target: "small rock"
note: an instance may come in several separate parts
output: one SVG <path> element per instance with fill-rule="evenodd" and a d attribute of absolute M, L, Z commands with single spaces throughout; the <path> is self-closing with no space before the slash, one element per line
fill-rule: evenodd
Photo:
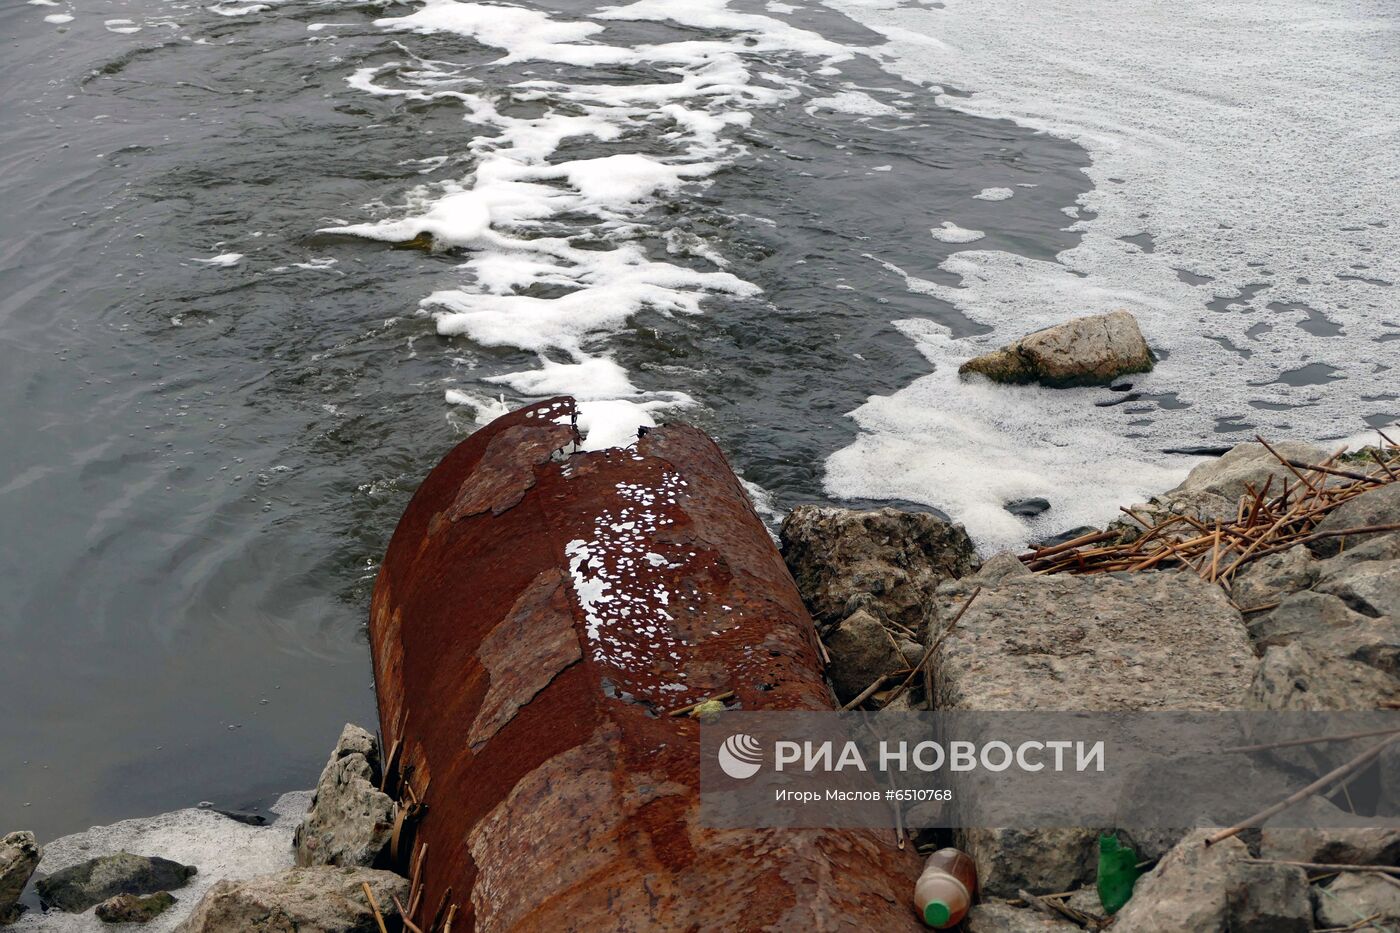
<path fill-rule="evenodd" d="M 1273 482 L 1269 489 L 1271 495 L 1281 492 L 1283 482 L 1297 483 L 1296 479 L 1289 467 L 1281 463 L 1262 445 L 1256 442 L 1246 442 L 1237 445 L 1218 459 L 1206 461 L 1193 468 L 1182 483 L 1166 495 L 1172 497 L 1182 493 L 1208 493 L 1224 497 L 1230 504 L 1229 517 L 1233 520 L 1240 497 L 1246 495 L 1250 486 L 1259 492 L 1272 477 Z M 1280 441 L 1270 445 L 1284 457 L 1316 464 L 1328 456 L 1321 448 L 1301 442 Z"/>
<path fill-rule="evenodd" d="M 1036 548 L 1051 548 L 1101 530 L 1092 526 L 1077 526 L 1067 530 L 1035 542 L 1031 545 Z"/>
<path fill-rule="evenodd" d="M 368 882 L 385 920 L 396 930 L 398 914 L 393 898 L 408 900 L 408 880 L 394 873 L 366 868 L 320 866 L 309 868 L 297 868 L 240 881 L 225 880 L 214 883 L 176 933 L 227 933 L 231 931 L 275 930 L 302 933 L 376 933 L 378 928 L 361 885 Z"/>
<path fill-rule="evenodd" d="M 180 888 L 197 872 L 197 868 L 159 857 L 141 856 L 123 852 L 98 857 L 51 874 L 36 883 L 36 889 L 45 908 L 55 908 L 69 912 L 80 912 L 119 894 L 143 895 Z"/>
<path fill-rule="evenodd" d="M 1334 864 L 1400 864 L 1400 823 L 1377 825 L 1375 817 L 1361 817 L 1347 813 L 1328 801 L 1315 797 L 1295 807 L 1287 816 L 1286 822 L 1293 824 L 1300 822 L 1303 815 L 1313 815 L 1319 825 L 1315 827 L 1291 825 L 1278 826 L 1267 824 L 1263 827 L 1260 842 L 1260 856 L 1266 859 Z"/>
<path fill-rule="evenodd" d="M 1349 927 L 1366 918 L 1373 918 L 1371 923 L 1363 925 L 1361 929 L 1375 929 L 1378 924 L 1394 924 L 1400 921 L 1400 889 L 1381 878 L 1363 873 L 1344 873 L 1329 885 L 1317 889 L 1317 920 L 1320 926 L 1334 928 Z"/>
<path fill-rule="evenodd" d="M 868 611 L 862 609 L 856 611 L 838 625 L 825 641 L 831 659 L 827 671 L 839 699 L 844 703 L 854 698 L 878 678 L 905 666 L 905 661 L 885 627 Z"/>
<path fill-rule="evenodd" d="M 1008 551 L 1003 551 L 995 554 L 983 563 L 980 569 L 968 579 L 977 584 L 997 583 L 1009 577 L 1018 576 L 1031 576 L 1031 572 L 1015 553 Z"/>
<path fill-rule="evenodd" d="M 17 902 L 40 860 L 42 853 L 32 832 L 21 831 L 9 833 L 0 839 L 0 924 L 12 923 L 23 909 L 17 906 Z"/>
<path fill-rule="evenodd" d="M 1035 497 L 1009 501 L 1004 506 L 1005 510 L 1014 515 L 1025 517 L 1034 517 L 1051 509 L 1051 503 L 1045 498 Z"/>
<path fill-rule="evenodd" d="M 98 919 L 107 923 L 145 923 L 162 913 L 175 903 L 176 899 L 170 893 L 162 891 L 150 895 L 140 896 L 129 894 L 120 894 L 106 900 L 98 905 L 95 912 Z"/>
<path fill-rule="evenodd" d="M 1388 621 L 1382 625 L 1378 620 L 1312 635 L 1306 644 L 1300 640 L 1287 645 L 1268 648 L 1253 678 L 1247 703 L 1248 708 L 1268 710 L 1354 710 L 1377 709 L 1400 700 L 1400 680 L 1384 667 L 1393 670 L 1397 647 L 1397 627 Z"/>
<path fill-rule="evenodd" d="M 1388 483 L 1346 501 L 1327 514 L 1315 530 L 1319 532 L 1328 532 L 1368 526 L 1400 523 L 1400 483 Z M 1400 536 L 1397 532 L 1372 532 L 1345 536 L 1321 538 L 1307 545 L 1313 552 L 1321 556 L 1332 556 L 1370 540 L 1386 536 Z"/>
<path fill-rule="evenodd" d="M 781 534 L 784 556 L 807 606 L 819 624 L 833 625 L 862 606 L 913 631 L 922 626 L 925 608 L 940 582 L 968 575 L 978 567 L 976 552 L 965 530 L 928 513 L 906 512 L 890 508 L 868 511 L 799 505 L 784 519 Z"/>
<path fill-rule="evenodd" d="M 959 369 L 960 375 L 980 374 L 996 382 L 1016 384 L 1036 383 L 1057 388 L 1092 385 L 1106 385 L 1123 375 L 1152 370 L 1154 360 L 1135 318 L 1125 310 L 1106 314 L 1081 317 L 1032 333 L 1002 348 L 967 361 Z"/>
<path fill-rule="evenodd" d="M 371 733 L 347 723 L 320 778 L 310 810 L 293 837 L 298 866 L 328 865 L 347 866 L 370 866 L 378 859 L 391 838 L 395 812 L 394 800 L 378 790 L 377 780 L 380 768 L 377 744 Z"/>
<path fill-rule="evenodd" d="M 1035 893 L 1061 892 L 1090 882 L 1095 878 L 1100 830 L 1074 827 L 1037 829 L 987 828 L 964 828 L 958 834 L 959 844 L 976 862 L 979 890 L 990 896 L 1014 898 L 1022 888 Z"/>
<path fill-rule="evenodd" d="M 898 641 L 898 649 L 906 665 L 910 667 L 917 665 L 922 658 L 925 650 L 923 646 L 916 642 L 906 639 L 902 639 Z"/>
<path fill-rule="evenodd" d="M 1246 863 L 1250 851 L 1239 838 L 1230 838 L 1208 847 L 1203 840 L 1214 831 L 1203 827 L 1192 831 L 1147 874 L 1139 879 L 1131 899 L 1116 916 L 1114 933 L 1306 933 L 1312 929 L 1312 906 L 1306 874 L 1298 867 Z"/>
<path fill-rule="evenodd" d="M 1319 564 L 1305 547 L 1293 547 L 1278 553 L 1269 555 L 1244 565 L 1233 581 L 1231 594 L 1236 604 L 1245 610 L 1278 602 L 1288 595 L 1308 589 L 1317 579 L 1320 573 Z"/>
<path fill-rule="evenodd" d="M 1400 618 L 1400 561 L 1365 561 L 1349 563 L 1336 569 L 1326 568 L 1315 588 L 1318 592 L 1335 595 L 1354 610 L 1371 617 L 1392 616 Z"/>
<path fill-rule="evenodd" d="M 1032 908 L 1015 907 L 1002 903 L 989 902 L 974 905 L 964 920 L 962 929 L 969 933 L 1079 933 L 1080 927 L 1068 921 L 1052 918 Z"/>
<path fill-rule="evenodd" d="M 1335 628 L 1344 628 L 1368 621 L 1366 617 L 1349 608 L 1336 596 L 1304 590 L 1285 597 L 1278 607 L 1267 614 L 1250 620 L 1247 627 L 1258 651 L 1262 652 L 1273 646 L 1286 644 Z"/>

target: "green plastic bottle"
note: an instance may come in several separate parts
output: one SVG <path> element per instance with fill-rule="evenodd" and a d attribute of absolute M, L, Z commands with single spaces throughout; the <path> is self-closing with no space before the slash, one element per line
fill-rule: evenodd
<path fill-rule="evenodd" d="M 970 856 L 955 848 L 944 848 L 931 854 L 915 886 L 915 902 L 917 910 L 926 925 L 935 929 L 947 929 L 956 926 L 964 917 L 970 908 L 976 892 L 977 882 L 975 865 Z"/>

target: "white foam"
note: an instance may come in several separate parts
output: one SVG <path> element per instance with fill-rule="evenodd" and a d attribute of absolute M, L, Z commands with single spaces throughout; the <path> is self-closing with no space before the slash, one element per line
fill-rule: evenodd
<path fill-rule="evenodd" d="M 852 90 L 841 92 L 832 96 L 812 99 L 804 108 L 810 115 L 822 110 L 866 116 L 879 116 L 896 115 L 901 112 L 897 107 L 881 102 L 862 91 Z"/>
<path fill-rule="evenodd" d="M 930 232 L 934 239 L 946 243 L 965 243 L 974 242 L 985 237 L 984 232 L 960 227 L 952 222 L 943 222 L 940 228 L 932 228 Z"/>
<path fill-rule="evenodd" d="M 184 887 L 171 892 L 177 899 L 175 905 L 139 929 L 147 933 L 169 933 L 189 914 L 208 888 L 221 879 L 239 880 L 293 867 L 292 835 L 310 805 L 311 790 L 283 795 L 270 809 L 277 818 L 267 827 L 250 826 L 206 809 L 186 809 L 147 818 L 133 819 L 91 829 L 42 844 L 43 856 L 37 871 L 43 876 L 99 856 L 121 852 L 164 857 L 199 869 Z M 98 920 L 92 909 L 78 915 L 61 912 L 27 913 L 10 929 L 21 933 L 31 930 L 47 933 L 97 933 L 114 929 Z"/>
<path fill-rule="evenodd" d="M 910 80 L 971 92 L 938 96 L 939 105 L 1076 140 L 1090 151 L 1092 188 L 1073 207 L 1081 243 L 1048 263 L 996 251 L 961 250 L 943 265 L 962 281 L 955 287 L 905 277 L 909 289 L 941 298 L 991 333 L 959 340 L 903 323 L 937 371 L 891 397 L 873 399 L 856 413 L 862 436 L 829 462 L 829 488 L 850 497 L 896 495 L 950 510 L 984 546 L 1013 543 L 1043 531 L 1111 519 L 1117 505 L 1168 485 L 1188 464 L 1157 451 L 1244 437 L 1215 434 L 1217 418 L 1242 414 L 1263 434 L 1322 440 L 1357 431 L 1362 417 L 1394 403 L 1367 399 L 1400 362 L 1400 341 L 1377 340 L 1394 329 L 1396 291 L 1382 283 L 1400 282 L 1400 191 L 1395 128 L 1400 125 L 1400 77 L 1391 54 L 1400 24 L 1394 5 L 1377 2 L 1331 6 L 1270 0 L 1185 0 L 1168 9 L 1095 0 L 1055 0 L 1029 5 L 1007 0 L 949 0 L 938 10 L 886 0 L 827 0 L 833 6 L 886 36 L 887 67 Z M 1122 307 L 1136 314 L 1151 345 L 1169 354 L 1151 374 L 1131 379 L 1141 392 L 1178 394 L 1191 407 L 1165 410 L 1150 404 L 1095 407 L 1113 396 L 1093 389 L 1054 392 L 959 382 L 952 373 L 963 359 L 1069 316 Z M 998 512 L 1002 497 L 1021 492 L 1051 498 L 1053 510 L 1026 524 Z M 1279 374 L 1324 361 L 1347 378 L 1324 386 L 1287 386 Z M 1340 336 L 1318 337 L 1297 328 L 1307 316 L 1305 304 L 1344 329 Z M 1240 296 L 1257 284 L 1261 290 L 1222 312 L 1205 307 L 1216 296 Z M 1121 239 L 1147 233 L 1152 251 Z"/>
<path fill-rule="evenodd" d="M 1014 189 L 1003 187 L 991 187 L 983 189 L 977 194 L 972 196 L 975 199 L 989 201 L 999 201 L 1009 199 L 1014 196 Z"/>
<path fill-rule="evenodd" d="M 67 14 L 51 14 L 44 17 L 44 21 L 53 24 L 64 24 L 74 21 L 74 16 Z"/>
<path fill-rule="evenodd" d="M 203 258 L 191 257 L 192 261 L 198 262 L 209 265 L 223 267 L 231 267 L 238 264 L 244 258 L 243 254 L 230 252 L 221 254 L 208 258 Z"/>
<path fill-rule="evenodd" d="M 496 135 L 476 137 L 467 149 L 471 172 L 457 181 L 414 188 L 396 217 L 326 228 L 322 231 L 400 243 L 427 235 L 436 248 L 470 250 L 460 269 L 463 284 L 427 295 L 421 306 L 435 315 L 439 334 L 464 336 L 484 346 L 511 347 L 538 353 L 539 368 L 492 378 L 490 383 L 527 397 L 571 392 L 580 400 L 579 424 L 589 448 L 627 444 L 661 412 L 695 404 L 684 392 L 640 391 L 604 346 L 607 338 L 625 328 L 639 311 L 695 315 L 708 295 L 756 296 L 759 289 L 726 271 L 723 257 L 697 237 L 673 230 L 665 238 L 670 252 L 709 263 L 713 269 L 650 258 L 630 233 L 646 234 L 645 214 L 660 200 L 694 190 L 745 151 L 728 134 L 750 123 L 753 108 L 774 105 L 800 92 L 754 67 L 773 54 L 819 55 L 826 66 L 851 54 L 840 45 L 766 15 L 733 12 L 723 0 L 694 0 L 681 5 L 653 0 L 606 8 L 585 20 L 502 4 L 426 0 L 409 15 L 375 21 L 393 32 L 454 33 L 502 51 L 498 64 L 535 60 L 590 67 L 624 64 L 653 64 L 669 77 L 663 84 L 519 81 L 508 90 L 518 98 L 560 101 L 535 118 L 502 115 L 494 97 L 472 92 L 483 71 L 409 55 L 409 61 L 357 69 L 349 85 L 375 96 L 458 102 L 471 122 L 493 127 Z M 655 20 L 726 32 L 722 37 L 630 46 L 607 44 L 606 22 Z M 564 142 L 585 137 L 618 145 L 618 152 L 594 158 L 555 160 Z M 564 219 L 586 240 L 538 235 L 540 225 Z M 483 410 L 479 395 L 457 386 L 445 392 L 447 401 Z M 619 141 L 639 133 L 676 154 L 659 155 Z M 854 95 L 867 110 L 881 105 L 864 95 Z"/>

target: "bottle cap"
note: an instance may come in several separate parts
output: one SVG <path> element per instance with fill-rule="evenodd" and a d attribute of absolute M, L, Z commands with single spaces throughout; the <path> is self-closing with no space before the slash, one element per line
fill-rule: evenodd
<path fill-rule="evenodd" d="M 924 920 L 927 925 L 937 928 L 947 925 L 951 917 L 951 909 L 947 903 L 941 900 L 932 900 L 924 907 Z"/>

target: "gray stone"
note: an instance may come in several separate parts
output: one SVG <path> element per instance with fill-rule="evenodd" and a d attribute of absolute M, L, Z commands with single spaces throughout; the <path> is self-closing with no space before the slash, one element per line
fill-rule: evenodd
<path fill-rule="evenodd" d="M 1319 532 L 1332 532 L 1353 528 L 1400 523 L 1400 483 L 1388 483 L 1346 501 L 1327 514 L 1315 530 Z M 1395 532 L 1369 532 L 1356 535 L 1322 538 L 1308 544 L 1315 554 L 1331 556 L 1370 540 L 1389 535 L 1394 536 Z"/>
<path fill-rule="evenodd" d="M 989 828 L 968 828 L 958 831 L 958 844 L 976 861 L 979 889 L 989 896 L 1015 898 L 1021 889 L 1041 894 L 1065 891 L 1093 881 L 1096 875 L 1099 829 L 1068 827 L 1039 829 Z"/>
<path fill-rule="evenodd" d="M 228 933 L 232 931 L 283 931 L 301 933 L 377 933 L 377 925 L 361 884 L 369 883 L 382 914 L 392 929 L 398 929 L 398 913 L 393 897 L 404 903 L 408 898 L 408 880 L 391 872 L 362 868 L 320 866 L 309 868 L 297 868 L 240 881 L 222 880 L 213 885 L 178 928 L 176 933 Z"/>
<path fill-rule="evenodd" d="M 1119 376 L 1152 370 L 1154 360 L 1135 318 L 1125 310 L 1105 314 L 1081 317 L 1032 333 L 1002 348 L 967 361 L 959 369 L 960 375 L 979 374 L 997 382 L 1016 384 L 1037 383 L 1052 387 L 1065 387 L 1109 384 Z"/>
<path fill-rule="evenodd" d="M 1371 617 L 1390 616 L 1400 617 L 1400 561 L 1363 561 L 1333 569 L 1329 567 L 1316 586 L 1316 591 L 1335 595 L 1358 612 Z"/>
<path fill-rule="evenodd" d="M 1245 565 L 1234 578 L 1230 592 L 1235 603 L 1245 610 L 1278 602 L 1288 595 L 1308 589 L 1318 578 L 1320 572 L 1318 563 L 1306 547 L 1293 547 L 1284 551 L 1255 560 Z"/>
<path fill-rule="evenodd" d="M 1376 876 L 1363 873 L 1345 873 L 1336 878 L 1329 886 L 1317 888 L 1317 921 L 1321 927 L 1349 927 L 1366 918 L 1374 918 L 1373 922 L 1362 926 L 1362 930 L 1376 929 L 1375 924 L 1394 924 L 1400 921 L 1400 888 Z"/>
<path fill-rule="evenodd" d="M 98 919 L 106 923 L 146 923 L 170 908 L 176 902 L 176 898 L 168 892 L 162 892 L 141 896 L 130 894 L 120 894 L 106 900 L 97 906 L 95 912 Z"/>
<path fill-rule="evenodd" d="M 391 839 L 396 806 L 392 799 L 378 790 L 377 780 L 380 767 L 377 744 L 371 733 L 347 723 L 319 780 L 310 810 L 294 835 L 296 863 L 303 867 L 317 865 L 366 866 L 373 865 Z"/>
<path fill-rule="evenodd" d="M 1357 710 L 1376 709 L 1400 700 L 1400 680 L 1395 674 L 1400 648 L 1400 627 L 1388 620 L 1369 620 L 1365 623 L 1317 632 L 1283 646 L 1269 647 L 1261 661 L 1250 688 L 1248 708 L 1268 710 Z"/>
<path fill-rule="evenodd" d="M 1222 591 L 1193 574 L 1157 573 L 1009 577 L 984 589 L 933 659 L 936 708 L 956 710 L 1197 710 L 1238 708 L 1256 664 L 1244 625 Z M 960 601 L 940 606 L 940 629 L 960 606 Z"/>
<path fill-rule="evenodd" d="M 977 572 L 968 579 L 980 584 L 997 583 L 1009 577 L 1022 576 L 1031 576 L 1032 572 L 1017 555 L 1009 551 L 1003 551 L 995 554 L 986 560 Z"/>
<path fill-rule="evenodd" d="M 1230 838 L 1208 847 L 1203 840 L 1214 831 L 1203 827 L 1192 831 L 1147 874 L 1138 881 L 1132 897 L 1116 917 L 1114 933 L 1296 933 L 1312 930 L 1312 911 L 1307 878 L 1302 869 L 1287 866 L 1248 864 L 1249 850 L 1239 838 Z"/>
<path fill-rule="evenodd" d="M 12 923 L 19 915 L 21 908 L 17 907 L 17 902 L 40 860 L 42 853 L 32 832 L 21 831 L 9 833 L 0 839 L 0 924 Z"/>
<path fill-rule="evenodd" d="M 36 888 L 43 906 L 70 912 L 80 912 L 119 894 L 143 895 L 180 888 L 197 872 L 196 868 L 158 857 L 141 856 L 123 852 L 98 857 L 51 874 L 36 883 Z"/>
<path fill-rule="evenodd" d="M 975 905 L 969 912 L 963 923 L 962 929 L 968 933 L 1078 933 L 1080 927 L 1066 920 L 1055 919 L 1032 908 L 1014 907 L 1004 903 L 989 902 Z"/>
<path fill-rule="evenodd" d="M 874 615 L 863 609 L 855 612 L 839 624 L 824 640 L 831 659 L 826 671 L 842 703 L 850 701 L 881 676 L 904 667 L 906 663 L 890 634 Z"/>
<path fill-rule="evenodd" d="M 1220 457 L 1197 465 L 1180 485 L 1168 493 L 1168 497 L 1183 493 L 1208 493 L 1224 497 L 1232 505 L 1227 516 L 1233 519 L 1239 498 L 1248 494 L 1248 486 L 1260 492 L 1271 477 L 1270 496 L 1282 492 L 1284 482 L 1296 483 L 1297 479 L 1289 467 L 1281 463 L 1262 445 L 1256 442 L 1246 442 L 1237 445 Z M 1309 463 L 1317 463 L 1326 458 L 1327 453 L 1312 444 L 1290 441 L 1280 441 L 1270 445 L 1285 457 Z"/>
<path fill-rule="evenodd" d="M 1265 824 L 1262 830 L 1259 849 L 1261 858 L 1331 864 L 1400 864 L 1400 822 L 1378 826 L 1376 818 L 1351 815 L 1323 798 L 1313 797 L 1276 819 L 1285 825 Z M 1300 826 L 1305 816 L 1317 826 Z"/>
<path fill-rule="evenodd" d="M 897 643 L 899 652 L 904 661 L 904 665 L 912 668 L 919 663 L 925 650 L 921 644 L 908 639 L 899 639 Z"/>
<path fill-rule="evenodd" d="M 786 562 L 810 611 L 820 625 L 833 625 L 862 606 L 915 632 L 922 626 L 926 608 L 940 582 L 970 574 L 978 565 L 975 549 L 965 530 L 928 513 L 906 512 L 890 508 L 868 511 L 799 505 L 784 519 L 780 535 Z"/>
<path fill-rule="evenodd" d="M 1329 629 L 1344 628 L 1369 621 L 1366 617 L 1352 610 L 1338 596 L 1310 591 L 1304 591 L 1285 597 L 1278 607 L 1266 614 L 1249 620 L 1247 627 L 1258 651 L 1262 653 L 1270 647 L 1285 645 L 1299 639 L 1317 635 Z"/>

